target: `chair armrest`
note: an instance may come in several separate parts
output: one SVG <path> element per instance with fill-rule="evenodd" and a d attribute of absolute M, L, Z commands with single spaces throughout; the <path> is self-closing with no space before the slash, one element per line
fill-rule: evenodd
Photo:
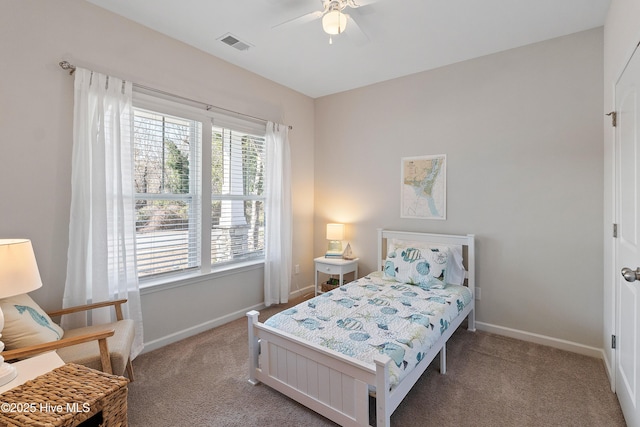
<path fill-rule="evenodd" d="M 122 304 L 126 303 L 128 299 L 120 299 L 118 300 L 101 302 L 71 307 L 64 309 L 48 312 L 46 313 L 51 317 L 57 317 L 66 314 L 74 313 L 103 307 L 114 306 L 116 313 L 116 320 L 123 320 L 122 308 Z"/>
<path fill-rule="evenodd" d="M 69 338 L 63 338 L 59 340 L 12 350 L 3 351 L 0 355 L 6 360 L 10 360 L 28 357 L 45 352 L 96 340 L 98 341 L 103 371 L 110 374 L 112 373 L 111 361 L 106 340 L 108 337 L 113 336 L 115 331 L 113 329 L 109 330 L 87 334 Z"/>

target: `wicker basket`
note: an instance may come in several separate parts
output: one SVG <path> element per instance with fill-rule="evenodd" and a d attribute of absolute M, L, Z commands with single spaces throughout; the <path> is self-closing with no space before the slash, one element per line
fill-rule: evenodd
<path fill-rule="evenodd" d="M 339 287 L 339 285 L 335 284 L 331 284 L 327 282 L 323 282 L 321 285 L 321 291 L 324 292 L 328 292 L 335 289 Z"/>
<path fill-rule="evenodd" d="M 56 369 L 5 392 L 0 395 L 0 426 L 16 427 L 29 426 L 76 426 L 102 412 L 102 427 L 127 427 L 127 378 L 108 374 L 79 365 L 70 363 Z"/>

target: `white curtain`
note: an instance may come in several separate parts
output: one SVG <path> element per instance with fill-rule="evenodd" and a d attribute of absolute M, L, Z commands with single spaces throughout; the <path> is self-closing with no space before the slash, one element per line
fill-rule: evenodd
<path fill-rule="evenodd" d="M 143 348 L 142 317 L 135 254 L 135 227 L 132 134 L 132 84 L 119 79 L 83 69 L 77 68 L 75 74 L 72 175 L 72 191 L 67 272 L 63 302 L 64 307 L 108 300 L 125 298 L 129 301 L 123 306 L 125 317 L 132 319 L 136 322 L 136 335 L 133 345 L 131 357 L 135 357 Z M 113 308 L 109 307 L 89 312 L 63 316 L 62 323 L 63 328 L 72 328 L 93 324 L 107 323 L 114 320 Z"/>
<path fill-rule="evenodd" d="M 290 154 L 287 126 L 268 122 L 266 134 L 266 145 L 267 167 L 266 173 L 265 236 L 265 256 L 264 293 L 266 306 L 287 302 L 290 290 L 292 265 L 292 224 Z"/>

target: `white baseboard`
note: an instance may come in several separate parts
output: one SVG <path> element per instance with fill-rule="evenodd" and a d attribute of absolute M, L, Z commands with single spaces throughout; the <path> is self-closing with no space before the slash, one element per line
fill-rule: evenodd
<path fill-rule="evenodd" d="M 589 346 L 569 341 L 546 336 L 478 321 L 474 322 L 478 330 L 548 346 L 604 360 L 606 371 L 611 379 L 612 374 L 612 369 L 604 353 L 603 349 Z M 264 302 L 226 315 L 165 336 L 149 342 L 144 343 L 143 353 L 149 352 L 162 347 L 241 318 L 245 316 L 248 311 L 255 310 L 260 310 L 265 308 Z M 291 299 L 305 295 L 314 291 L 314 286 L 309 286 L 295 291 L 290 294 Z"/>
<path fill-rule="evenodd" d="M 610 384 L 611 391 L 615 393 L 616 387 L 615 378 L 615 374 L 613 366 L 603 350 L 603 359 L 607 376 L 609 380 Z"/>
<path fill-rule="evenodd" d="M 146 353 L 181 340 L 241 318 L 245 316 L 248 311 L 255 310 L 259 311 L 265 307 L 264 303 L 255 305 L 200 324 L 145 343 L 142 353 Z M 314 292 L 314 286 L 309 286 L 295 291 L 290 294 L 290 299 L 302 296 Z"/>
<path fill-rule="evenodd" d="M 303 296 L 307 294 L 311 294 L 315 292 L 314 285 L 309 285 L 309 286 L 299 289 L 290 293 L 290 299 L 294 299 Z"/>
<path fill-rule="evenodd" d="M 262 310 L 265 306 L 262 302 L 262 304 L 255 305 L 215 319 L 210 320 L 201 324 L 176 332 L 149 342 L 144 343 L 144 348 L 141 354 L 149 352 L 181 340 L 222 325 L 238 319 L 244 317 L 248 311 L 255 310 Z"/>
<path fill-rule="evenodd" d="M 483 331 L 513 338 L 525 341 L 543 345 L 588 356 L 600 359 L 605 359 L 603 349 L 589 346 L 569 341 L 533 333 L 476 321 L 476 329 Z"/>

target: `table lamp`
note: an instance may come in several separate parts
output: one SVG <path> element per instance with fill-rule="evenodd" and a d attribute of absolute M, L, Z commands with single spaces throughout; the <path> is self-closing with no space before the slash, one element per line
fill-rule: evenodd
<path fill-rule="evenodd" d="M 31 242 L 29 239 L 0 239 L 0 298 L 4 298 L 27 293 L 41 287 L 42 283 Z M 4 385 L 14 379 L 17 374 L 16 368 L 4 361 L 4 357 L 0 356 L 0 385 Z M 4 324 L 4 316 L 0 307 L 0 339 Z M 0 352 L 4 351 L 4 343 L 0 341 Z"/>
<path fill-rule="evenodd" d="M 344 224 L 330 223 L 326 227 L 326 237 L 329 241 L 328 250 L 325 256 L 342 256 L 343 249 L 342 248 L 342 241 L 344 238 Z"/>

